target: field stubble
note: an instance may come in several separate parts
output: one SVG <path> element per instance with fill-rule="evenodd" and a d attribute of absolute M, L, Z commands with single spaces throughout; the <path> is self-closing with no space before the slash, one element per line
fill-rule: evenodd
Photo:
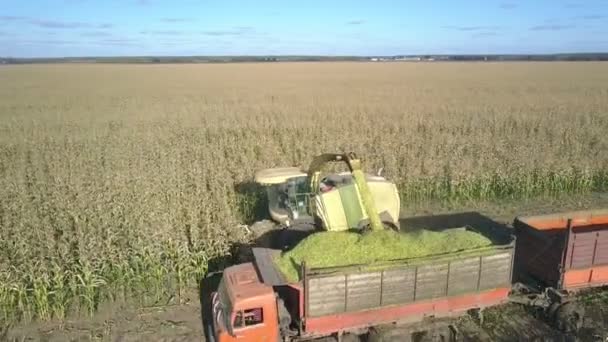
<path fill-rule="evenodd" d="M 314 155 L 324 152 L 357 151 L 370 171 L 384 166 L 386 175 L 398 184 L 404 203 L 433 199 L 455 201 L 511 199 L 608 190 L 608 63 L 454 63 L 426 64 L 318 63 L 284 64 L 174 65 L 79 65 L 13 66 L 0 69 L 0 320 L 62 318 L 75 311 L 93 312 L 101 302 L 134 297 L 143 305 L 168 302 L 203 276 L 213 260 L 229 252 L 231 242 L 247 239 L 239 224 L 253 220 L 263 209 L 264 202 L 249 184 L 255 169 L 277 166 L 306 164 Z"/>

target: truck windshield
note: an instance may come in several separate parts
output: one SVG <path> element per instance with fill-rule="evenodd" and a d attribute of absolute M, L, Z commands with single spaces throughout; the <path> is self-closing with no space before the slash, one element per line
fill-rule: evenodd
<path fill-rule="evenodd" d="M 231 322 L 231 318 L 230 320 L 232 309 L 232 304 L 226 288 L 226 283 L 222 277 L 218 288 L 218 292 L 219 300 L 222 312 L 221 314 L 223 319 L 223 323 L 229 333 L 232 334 L 233 332 L 233 328 Z"/>

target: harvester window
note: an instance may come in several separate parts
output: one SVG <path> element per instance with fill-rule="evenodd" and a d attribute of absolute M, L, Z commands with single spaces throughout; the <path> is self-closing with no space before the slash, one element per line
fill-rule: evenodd
<path fill-rule="evenodd" d="M 238 311 L 235 316 L 233 327 L 235 328 L 241 328 L 256 325 L 263 323 L 263 308 L 253 308 L 255 309 L 250 309 L 242 311 Z"/>

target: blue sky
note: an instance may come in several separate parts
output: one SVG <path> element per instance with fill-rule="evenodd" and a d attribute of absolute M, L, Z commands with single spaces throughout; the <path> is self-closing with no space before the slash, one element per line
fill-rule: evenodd
<path fill-rule="evenodd" d="M 459 54 L 589 52 L 608 52 L 608 0 L 554 0 L 454 1 L 442 0 L 311 1 L 263 0 L 224 1 L 178 0 L 0 0 L 0 56 L 27 57 L 160 55 L 265 55 L 270 54 L 329 55 Z"/>

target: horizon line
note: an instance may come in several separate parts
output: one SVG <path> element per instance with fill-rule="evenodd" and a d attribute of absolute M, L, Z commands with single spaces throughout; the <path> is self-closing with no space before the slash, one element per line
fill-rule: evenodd
<path fill-rule="evenodd" d="M 346 54 L 342 55 L 318 54 L 243 54 L 223 55 L 219 54 L 201 55 L 123 55 L 101 56 L 90 55 L 76 56 L 44 56 L 28 57 L 0 56 L 0 59 L 28 60 L 43 59 L 101 59 L 124 58 L 228 58 L 226 57 L 237 58 L 300 57 L 311 58 L 372 58 L 395 57 L 412 57 L 435 56 L 443 56 L 447 57 L 452 56 L 549 56 L 572 55 L 608 55 L 608 51 L 600 51 L 596 52 L 563 52 L 541 53 L 428 53 L 406 54 L 374 55 L 350 55 Z"/>

